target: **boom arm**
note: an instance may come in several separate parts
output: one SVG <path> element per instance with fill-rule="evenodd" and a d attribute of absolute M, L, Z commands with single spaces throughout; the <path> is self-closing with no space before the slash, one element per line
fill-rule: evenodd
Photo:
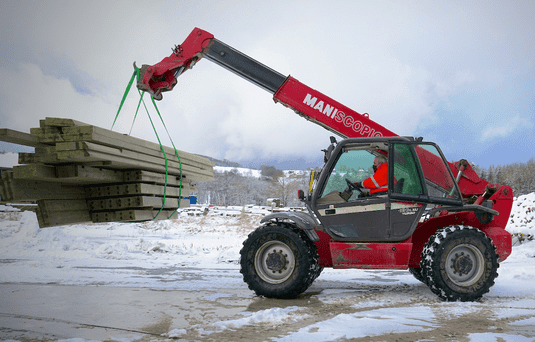
<path fill-rule="evenodd" d="M 173 53 L 154 66 L 142 65 L 137 88 L 147 91 L 157 100 L 162 99 L 162 92 L 169 91 L 176 85 L 178 76 L 195 65 L 197 61 L 204 57 L 227 69 L 264 89 L 272 94 L 275 102 L 280 102 L 308 120 L 312 121 L 345 138 L 352 137 L 397 136 L 392 132 L 368 118 L 368 114 L 360 114 L 300 82 L 291 76 L 285 76 L 216 39 L 213 35 L 196 27 L 186 39 L 183 44 L 174 48 Z"/>
<path fill-rule="evenodd" d="M 177 77 L 195 65 L 200 59 L 204 57 L 244 78 L 271 93 L 275 102 L 279 102 L 305 118 L 345 138 L 392 136 L 398 135 L 369 119 L 368 113 L 360 114 L 323 94 L 307 86 L 290 76 L 285 76 L 214 38 L 212 34 L 196 27 L 181 45 L 175 47 L 172 54 L 153 66 L 142 65 L 137 86 L 140 90 L 148 91 L 157 100 L 161 100 L 163 92 L 172 90 L 177 82 Z M 464 197 L 479 196 L 485 193 L 490 186 L 495 188 L 491 191 L 496 192 L 497 187 L 480 178 L 466 161 L 461 161 L 457 163 L 450 163 L 450 168 L 457 177 L 457 181 Z"/>

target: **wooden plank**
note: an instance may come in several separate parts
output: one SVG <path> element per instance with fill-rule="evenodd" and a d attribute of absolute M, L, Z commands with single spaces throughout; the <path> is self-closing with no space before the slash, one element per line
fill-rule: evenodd
<path fill-rule="evenodd" d="M 30 201 L 44 199 L 81 199 L 85 198 L 85 193 L 83 187 L 78 185 L 68 185 L 59 183 L 44 181 L 23 180 L 17 179 L 12 179 L 10 182 L 10 187 L 8 190 L 9 194 L 9 198 L 5 198 L 4 200 L 13 201 Z"/>
<path fill-rule="evenodd" d="M 27 133 L 14 130 L 6 128 L 0 128 L 0 141 L 3 141 L 20 145 L 29 146 L 33 147 L 44 146 L 39 141 L 38 137 Z"/>
<path fill-rule="evenodd" d="M 168 186 L 181 186 L 180 177 L 175 175 L 167 175 L 167 181 L 164 173 L 160 173 L 152 172 L 144 170 L 135 170 L 131 171 L 123 171 L 123 182 L 153 183 L 163 185 L 167 183 Z M 190 183 L 183 179 L 182 186 Z"/>
<path fill-rule="evenodd" d="M 14 200 L 13 191 L 13 186 L 12 182 L 13 178 L 13 171 L 3 171 L 1 175 L 3 192 L 2 190 L 2 200 L 5 201 L 10 201 Z"/>
<path fill-rule="evenodd" d="M 107 144 L 102 144 L 102 140 L 97 141 L 74 141 L 60 142 L 56 143 L 56 147 L 57 151 L 90 150 L 117 155 L 121 155 L 126 157 L 131 156 L 132 159 L 143 160 L 150 157 L 156 163 L 165 164 L 165 159 L 178 164 L 178 158 L 174 152 L 167 151 L 165 155 L 160 150 L 150 149 L 146 149 L 142 147 L 136 148 L 127 148 L 120 146 L 111 146 Z M 177 150 L 179 157 L 183 167 L 191 167 L 206 170 L 213 171 L 213 164 L 202 163 L 185 158 L 180 155 L 184 153 Z M 70 136 L 63 135 L 66 140 L 70 139 Z"/>
<path fill-rule="evenodd" d="M 37 203 L 39 207 L 42 211 L 50 213 L 51 212 L 81 211 L 83 210 L 87 211 L 89 210 L 85 199 L 81 199 L 57 200 L 44 199 L 42 200 L 38 200 Z"/>
<path fill-rule="evenodd" d="M 56 181 L 56 174 L 55 167 L 42 164 L 30 164 L 26 165 L 18 165 L 13 167 L 13 177 L 16 179 L 25 179 L 37 180 Z"/>
<path fill-rule="evenodd" d="M 92 199 L 123 196 L 130 196 L 147 195 L 163 197 L 165 191 L 166 197 L 187 197 L 190 191 L 190 188 L 186 186 L 180 192 L 180 188 L 168 186 L 166 190 L 164 186 L 159 185 L 140 183 L 133 183 L 129 184 L 117 184 L 93 187 L 89 186 L 85 188 L 86 199 Z"/>
<path fill-rule="evenodd" d="M 35 149 L 35 153 L 38 154 L 52 154 L 56 152 L 56 146 L 49 146 L 47 145 L 43 147 L 36 147 Z"/>
<path fill-rule="evenodd" d="M 60 161 L 65 159 L 91 157 L 93 151 L 109 155 L 106 159 L 112 161 L 120 161 L 125 162 L 130 159 L 132 165 L 147 165 L 147 163 L 156 165 L 163 166 L 165 172 L 165 160 L 156 156 L 151 156 L 127 150 L 86 142 L 79 142 L 74 144 L 65 143 L 57 144 L 57 157 Z M 183 173 L 199 175 L 203 175 L 209 178 L 213 175 L 213 171 L 211 170 L 202 169 L 182 163 L 182 167 Z M 168 168 L 174 168 L 179 172 L 180 164 L 168 158 Z M 79 151 L 85 151 L 88 153 L 82 153 Z M 66 151 L 62 149 L 66 147 Z"/>
<path fill-rule="evenodd" d="M 90 140 L 86 139 L 71 140 L 74 141 L 87 141 L 97 143 L 102 142 L 104 145 L 137 151 L 148 154 L 161 153 L 161 148 L 159 144 L 148 141 L 95 126 L 86 126 L 84 127 L 64 128 L 63 133 L 65 137 L 75 137 L 77 136 L 86 138 L 92 136 L 94 133 L 94 139 Z M 206 158 L 182 151 L 177 150 L 179 157 L 185 161 L 183 162 L 189 161 L 213 167 L 214 164 Z M 175 150 L 171 147 L 163 146 L 165 153 L 169 156 L 175 155 Z"/>
<path fill-rule="evenodd" d="M 59 165 L 55 167 L 56 170 L 57 180 L 61 182 L 78 183 L 86 185 L 90 184 L 119 183 L 123 181 L 124 176 L 122 171 L 106 169 L 98 167 L 85 166 L 83 165 L 70 164 L 68 165 Z"/>
<path fill-rule="evenodd" d="M 87 204 L 91 212 L 97 211 L 108 210 L 130 209 L 135 208 L 161 208 L 163 204 L 163 197 L 135 196 L 129 197 L 121 197 L 106 199 L 88 200 Z M 172 208 L 174 209 L 178 207 L 178 198 L 166 198 L 164 208 Z"/>
<path fill-rule="evenodd" d="M 159 148 L 158 144 L 151 143 L 137 138 L 121 135 L 110 137 L 96 133 L 83 133 L 79 134 L 39 134 L 39 141 L 43 143 L 54 144 L 69 142 L 90 142 L 105 146 L 116 147 L 123 149 L 131 150 L 150 155 L 158 155 L 163 159 L 163 154 Z M 195 166 L 201 168 L 212 169 L 214 164 L 205 158 L 192 155 L 182 151 L 176 150 L 183 164 Z M 152 148 L 148 148 L 140 145 L 136 145 L 132 143 L 123 141 L 125 137 L 140 140 L 148 144 L 153 144 Z M 173 148 L 163 147 L 167 158 L 176 161 L 178 161 Z M 192 160 L 191 156 L 204 159 L 204 161 Z"/>
<path fill-rule="evenodd" d="M 100 167 L 111 166 L 112 164 L 110 161 L 101 159 L 95 160 L 82 161 L 78 161 L 58 160 L 57 153 L 51 154 L 22 153 L 19 153 L 18 160 L 18 164 L 34 164 L 39 163 L 43 164 L 62 165 L 71 164 L 75 162 L 79 165 L 88 166 Z"/>
<path fill-rule="evenodd" d="M 140 169 L 157 172 L 165 173 L 166 169 L 165 165 L 157 164 L 145 161 L 134 160 L 120 156 L 116 156 L 104 153 L 93 151 L 75 150 L 77 151 L 65 151 L 57 152 L 57 158 L 53 156 L 39 159 L 40 162 L 52 164 L 55 163 L 64 163 L 83 162 L 88 163 L 109 161 L 105 168 L 122 169 Z M 192 180 L 213 180 L 213 172 L 205 170 L 200 170 L 189 167 L 187 165 L 182 167 L 182 175 Z M 172 175 L 179 176 L 180 174 L 180 169 L 176 168 L 177 164 L 171 162 L 167 172 Z"/>
<path fill-rule="evenodd" d="M 151 173 L 139 170 L 133 171 L 120 171 L 73 164 L 69 165 L 52 166 L 41 164 L 30 164 L 26 165 L 18 165 L 13 167 L 13 178 L 30 180 L 45 181 L 68 184 L 86 185 L 103 184 L 108 183 L 139 182 L 150 183 L 148 182 L 164 184 L 165 176 L 164 174 Z M 168 185 L 173 186 L 180 186 L 179 177 L 168 175 Z"/>
<path fill-rule="evenodd" d="M 88 211 L 82 210 L 78 211 L 56 212 L 44 213 L 38 208 L 37 215 L 38 221 L 40 228 L 44 228 L 49 227 L 69 224 L 86 223 L 91 222 L 91 216 Z"/>
<path fill-rule="evenodd" d="M 89 124 L 75 120 L 67 118 L 46 117 L 45 120 L 41 120 L 40 123 L 41 127 L 53 126 L 64 127 L 88 126 Z"/>
<path fill-rule="evenodd" d="M 128 210 L 117 211 L 101 212 L 95 212 L 91 214 L 93 222 L 127 222 L 140 221 L 155 220 L 174 219 L 178 218 L 178 214 L 173 210 L 164 210 L 160 212 L 157 210 L 140 210 L 130 209 Z"/>
<path fill-rule="evenodd" d="M 37 128 L 30 128 L 30 134 L 37 136 L 41 134 L 61 134 L 62 132 L 60 127 L 41 127 Z"/>
<path fill-rule="evenodd" d="M 83 150 L 76 150 L 72 151 L 62 151 L 54 153 L 46 153 L 42 154 L 32 153 L 19 153 L 19 164 L 39 163 L 57 165 L 63 165 L 73 163 L 88 165 L 102 166 L 111 169 L 143 169 L 156 172 L 165 173 L 166 170 L 164 161 L 156 158 L 146 157 L 139 156 L 139 160 L 112 154 Z M 183 176 L 197 180 L 213 180 L 213 171 L 209 170 L 202 170 L 183 164 L 182 169 Z M 168 173 L 179 177 L 180 174 L 179 163 L 169 162 Z M 121 153 L 120 150 L 116 149 L 117 153 Z"/>
<path fill-rule="evenodd" d="M 2 179 L 0 177 L 0 198 L 3 202 L 4 201 L 8 200 L 8 191 L 7 187 L 8 187 L 7 183 Z"/>
<path fill-rule="evenodd" d="M 54 144 L 58 142 L 65 142 L 64 135 L 60 133 L 53 134 L 51 133 L 43 133 L 38 135 L 39 142 L 45 144 Z"/>
<path fill-rule="evenodd" d="M 33 153 L 25 153 L 19 152 L 18 157 L 18 163 L 21 164 L 29 164 L 36 163 L 35 158 L 35 154 Z"/>
<path fill-rule="evenodd" d="M 57 153 L 19 153 L 19 164 L 31 164 L 35 163 L 52 164 L 58 164 L 62 163 L 62 161 L 58 159 Z"/>
<path fill-rule="evenodd" d="M 114 170 L 97 167 L 86 166 L 73 164 L 61 165 L 55 166 L 57 177 L 56 182 L 65 182 L 85 184 L 125 183 L 151 183 L 165 185 L 165 173 L 159 173 L 143 170 L 129 170 L 125 171 L 119 170 Z M 173 175 L 167 175 L 167 186 L 180 186 L 180 177 Z M 182 185 L 192 185 L 184 179 Z"/>
<path fill-rule="evenodd" d="M 42 129 L 38 135 L 44 142 L 51 143 L 67 141 L 88 141 L 109 146 L 132 150 L 140 153 L 151 154 L 158 153 L 163 158 L 160 145 L 155 143 L 116 132 L 70 119 L 52 118 L 45 118 L 45 124 L 41 127 L 60 126 L 63 134 L 54 133 L 44 134 L 48 131 Z M 206 158 L 178 150 L 177 151 L 183 163 L 195 163 L 204 165 L 211 169 L 215 165 Z M 176 158 L 174 149 L 169 147 L 163 146 L 164 150 L 168 158 Z"/>

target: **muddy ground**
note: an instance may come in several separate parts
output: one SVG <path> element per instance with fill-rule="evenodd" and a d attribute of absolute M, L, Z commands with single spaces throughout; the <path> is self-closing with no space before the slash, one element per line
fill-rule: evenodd
<path fill-rule="evenodd" d="M 343 282 L 322 281 L 320 276 L 305 294 L 294 300 L 278 300 L 255 297 L 249 290 L 225 288 L 208 291 L 185 291 L 153 290 L 145 288 L 100 286 L 63 286 L 55 284 L 0 284 L 0 336 L 3 340 L 12 339 L 23 341 L 43 341 L 74 338 L 105 341 L 120 340 L 158 341 L 169 339 L 180 341 L 270 341 L 285 337 L 304 328 L 311 332 L 328 329 L 324 322 L 344 314 L 362 313 L 363 317 L 383 309 L 390 314 L 401 313 L 415 309 L 433 313 L 428 318 L 416 317 L 406 325 L 414 331 L 404 332 L 395 327 L 377 334 L 371 331 L 351 341 L 471 341 L 476 334 L 489 334 L 490 341 L 511 340 L 502 336 L 516 336 L 521 341 L 535 341 L 535 327 L 528 324 L 510 324 L 535 317 L 535 311 L 530 307 L 523 308 L 518 298 L 502 296 L 487 296 L 477 303 L 445 303 L 436 298 L 423 284 L 359 285 L 359 281 Z M 241 326 L 222 326 L 217 323 L 244 318 L 244 312 L 255 313 L 276 308 L 299 307 L 284 319 L 274 322 L 265 321 Z M 515 310 L 515 315 L 497 314 Z M 385 320 L 385 324 L 390 324 L 393 320 Z"/>

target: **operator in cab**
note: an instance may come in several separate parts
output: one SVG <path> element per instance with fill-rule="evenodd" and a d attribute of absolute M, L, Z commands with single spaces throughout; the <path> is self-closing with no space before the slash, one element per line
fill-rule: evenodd
<path fill-rule="evenodd" d="M 388 165 L 386 157 L 382 155 L 378 155 L 374 160 L 373 167 L 374 171 L 374 175 L 373 175 L 361 182 L 355 183 L 356 186 L 369 190 L 369 196 L 383 194 L 388 191 Z"/>

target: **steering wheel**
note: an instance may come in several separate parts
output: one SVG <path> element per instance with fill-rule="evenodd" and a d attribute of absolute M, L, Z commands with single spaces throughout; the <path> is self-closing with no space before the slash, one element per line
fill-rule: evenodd
<path fill-rule="evenodd" d="M 356 190 L 362 193 L 362 188 L 356 185 L 351 181 L 349 179 L 345 178 L 345 180 L 347 184 L 349 189 L 352 191 Z"/>

